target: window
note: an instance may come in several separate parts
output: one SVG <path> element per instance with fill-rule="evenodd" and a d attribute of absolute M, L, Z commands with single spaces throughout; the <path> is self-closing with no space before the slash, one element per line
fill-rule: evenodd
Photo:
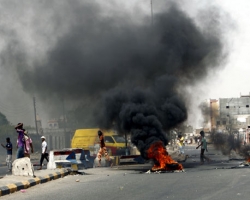
<path fill-rule="evenodd" d="M 217 125 L 220 125 L 220 121 L 217 121 Z"/>
<path fill-rule="evenodd" d="M 116 142 L 119 143 L 125 143 L 125 138 L 121 136 L 114 136 L 116 135 L 113 136 Z"/>
<path fill-rule="evenodd" d="M 246 105 L 247 109 L 249 106 L 250 105 Z"/>
<path fill-rule="evenodd" d="M 226 106 L 227 110 L 229 107 L 230 106 Z"/>
<path fill-rule="evenodd" d="M 105 136 L 105 140 L 104 138 L 105 143 L 114 143 L 114 141 L 111 136 Z"/>
<path fill-rule="evenodd" d="M 226 121 L 223 121 L 223 125 L 226 125 Z"/>

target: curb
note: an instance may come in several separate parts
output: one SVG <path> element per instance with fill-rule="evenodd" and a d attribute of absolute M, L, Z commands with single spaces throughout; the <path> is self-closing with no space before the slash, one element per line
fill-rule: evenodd
<path fill-rule="evenodd" d="M 68 175 L 69 173 L 69 171 L 65 169 L 64 169 L 60 172 L 56 172 L 52 174 L 50 174 L 43 176 L 39 176 L 25 181 L 19 182 L 13 184 L 9 184 L 5 186 L 0 187 L 0 197 L 5 195 L 13 193 L 19 191 L 23 189 L 27 189 L 28 188 L 36 185 L 41 184 L 48 182 L 52 180 L 55 180 L 59 178 L 63 178 L 63 177 Z"/>

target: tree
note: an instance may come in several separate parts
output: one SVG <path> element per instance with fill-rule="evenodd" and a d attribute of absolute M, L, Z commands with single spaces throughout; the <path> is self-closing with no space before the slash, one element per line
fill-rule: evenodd
<path fill-rule="evenodd" d="M 9 121 L 7 119 L 5 115 L 0 112 L 0 126 L 7 125 L 9 125 Z"/>

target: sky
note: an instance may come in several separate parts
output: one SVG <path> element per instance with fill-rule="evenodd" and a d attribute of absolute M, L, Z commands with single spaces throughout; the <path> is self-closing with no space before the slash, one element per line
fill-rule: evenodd
<path fill-rule="evenodd" d="M 210 98 L 222 98 L 239 97 L 240 94 L 245 95 L 249 94 L 249 79 L 248 75 L 250 69 L 248 65 L 249 55 L 249 51 L 250 39 L 249 35 L 250 29 L 250 22 L 248 19 L 248 15 L 250 7 L 250 2 L 241 0 L 242 1 L 227 1 L 220 0 L 214 1 L 214 5 L 218 4 L 224 11 L 228 13 L 229 20 L 233 21 L 232 22 L 232 29 L 225 32 L 228 42 L 229 53 L 228 60 L 224 68 L 220 71 L 216 75 L 212 81 L 212 85 L 216 86 L 212 91 L 211 88 L 208 94 Z"/>
<path fill-rule="evenodd" d="M 70 109 L 83 100 L 88 107 L 92 107 L 90 103 L 95 97 L 90 91 L 98 84 L 97 80 L 87 81 L 87 74 L 82 76 L 86 81 L 77 80 L 73 77 L 83 73 L 72 67 L 70 71 L 60 70 L 58 66 L 66 63 L 75 65 L 80 63 L 67 63 L 69 61 L 62 55 L 67 55 L 71 52 L 61 52 L 57 49 L 69 49 L 73 51 L 78 47 L 76 42 L 73 47 L 68 41 L 81 38 L 80 32 L 84 31 L 84 38 L 91 38 L 95 35 L 99 36 L 99 29 L 94 26 L 111 25 L 108 20 L 113 21 L 111 29 L 121 22 L 128 25 L 123 26 L 128 28 L 119 33 L 133 34 L 133 27 L 138 27 L 147 20 L 150 25 L 151 13 L 150 0 L 104 1 L 91 1 L 73 1 L 69 3 L 65 1 L 11 1 L 7 0 L 0 3 L 0 85 L 0 111 L 5 114 L 11 123 L 16 124 L 21 121 L 29 125 L 34 125 L 34 118 L 33 97 L 36 97 L 36 106 L 37 113 L 42 120 L 43 126 L 46 127 L 48 120 L 62 114 L 62 102 L 65 102 L 66 109 Z M 250 2 L 243 0 L 236 1 L 218 0 L 201 1 L 197 0 L 178 0 L 178 7 L 193 20 L 205 33 L 207 24 L 213 24 L 219 27 L 226 59 L 210 71 L 196 84 L 186 88 L 192 94 L 189 98 L 188 117 L 188 123 L 198 127 L 201 121 L 201 115 L 198 107 L 200 102 L 206 99 L 212 99 L 238 97 L 242 94 L 249 94 L 250 90 L 248 85 L 250 70 L 248 66 L 249 54 L 248 48 L 250 43 L 250 23 L 248 19 L 250 8 Z M 85 58 L 95 64 L 91 58 L 92 52 L 102 54 L 101 50 L 109 44 L 114 48 L 115 42 L 110 44 L 104 28 L 103 35 L 105 41 L 100 38 L 95 41 L 99 44 L 95 46 L 91 39 L 88 48 L 84 50 L 84 54 L 89 55 Z M 153 0 L 153 10 L 154 16 L 162 12 L 163 8 L 169 1 Z M 112 83 L 109 77 L 102 85 L 102 90 L 109 88 Z M 88 85 L 77 94 L 77 89 L 73 85 L 79 83 Z M 118 62 L 115 60 L 108 60 L 102 57 L 101 62 Z M 91 32 L 81 28 L 85 26 L 94 31 Z M 97 77 L 101 76 L 105 71 L 96 73 Z M 66 95 L 63 88 L 70 88 Z M 117 57 L 123 51 L 117 51 Z M 68 83 L 65 74 L 69 74 Z M 72 56 L 79 56 L 76 51 Z M 117 72 L 110 68 L 112 74 Z M 209 15 L 214 22 L 209 21 Z M 117 35 L 113 35 L 114 41 Z M 99 90 L 93 90 L 98 94 Z M 44 82 L 45 77 L 49 78 Z M 48 91 L 58 91 L 53 93 Z"/>

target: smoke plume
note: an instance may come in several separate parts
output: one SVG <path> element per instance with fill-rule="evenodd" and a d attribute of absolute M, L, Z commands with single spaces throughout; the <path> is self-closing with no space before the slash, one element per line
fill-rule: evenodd
<path fill-rule="evenodd" d="M 187 85 L 195 84 L 207 75 L 208 69 L 218 66 L 223 56 L 223 50 L 219 35 L 207 34 L 201 31 L 190 18 L 182 12 L 173 4 L 168 10 L 155 16 L 152 30 L 143 33 L 144 38 L 149 38 L 139 45 L 145 46 L 145 43 L 151 57 L 141 56 L 136 59 L 140 62 L 146 60 L 143 70 L 139 73 L 133 73 L 134 76 L 129 78 L 129 84 L 120 85 L 114 89 L 106 92 L 101 104 L 103 107 L 99 111 L 99 125 L 104 128 L 110 129 L 114 126 L 118 129 L 120 133 L 130 133 L 132 143 L 136 145 L 143 157 L 147 159 L 147 151 L 153 143 L 161 141 L 164 146 L 169 142 L 166 136 L 166 131 L 184 122 L 187 118 L 187 95 L 183 89 Z M 133 66 L 131 62 L 133 72 L 139 63 Z M 145 79 L 139 75 L 144 72 Z"/>
<path fill-rule="evenodd" d="M 8 40 L 1 55 L 3 66 L 8 66 L 16 73 L 21 83 L 23 90 L 29 94 L 34 94 L 46 104 L 48 112 L 55 113 L 55 109 L 50 108 L 49 105 L 58 106 L 63 98 L 66 108 L 77 110 L 78 106 L 82 108 L 78 113 L 83 113 L 82 117 L 83 121 L 91 118 L 92 123 L 106 129 L 115 127 L 121 133 L 131 133 L 131 140 L 138 148 L 146 159 L 146 151 L 153 142 L 161 140 L 164 146 L 168 143 L 166 131 L 184 122 L 188 116 L 188 107 L 190 99 L 190 93 L 185 90 L 187 86 L 194 86 L 204 79 L 210 70 L 217 70 L 221 63 L 225 58 L 225 53 L 223 47 L 223 37 L 218 23 L 219 19 L 206 21 L 206 25 L 201 26 L 185 13 L 178 4 L 169 1 L 165 2 L 166 7 L 154 13 L 153 24 L 150 15 L 146 15 L 139 6 L 135 6 L 133 15 L 115 1 L 106 4 L 95 1 L 81 1 L 73 0 L 69 3 L 65 1 L 40 1 L 29 4 L 29 11 L 21 24 L 31 30 L 21 34 L 19 24 L 11 29 L 2 22 L 1 27 L 6 30 L 3 34 L 8 35 Z M 11 9 L 17 8 L 26 10 L 27 5 L 19 5 L 15 3 Z M 20 13 L 16 10 L 16 17 L 19 18 Z M 29 36 L 34 36 L 31 42 Z M 77 122 L 83 126 L 85 124 Z"/>
<path fill-rule="evenodd" d="M 235 155 L 237 154 L 241 156 L 245 159 L 249 161 L 250 159 L 250 145 L 248 144 L 244 144 L 244 137 L 237 131 L 233 131 L 231 132 L 227 132 L 223 133 L 219 132 L 212 132 L 211 136 L 212 142 L 216 149 L 221 151 L 224 155 L 227 155 L 231 157 L 231 155 Z"/>

